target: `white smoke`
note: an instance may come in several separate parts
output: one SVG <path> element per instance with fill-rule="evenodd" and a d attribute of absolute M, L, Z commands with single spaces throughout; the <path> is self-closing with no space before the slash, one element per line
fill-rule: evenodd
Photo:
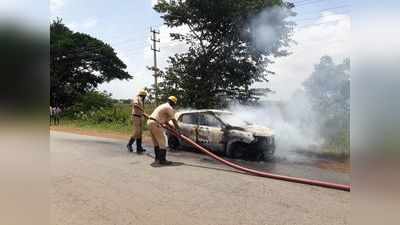
<path fill-rule="evenodd" d="M 285 7 L 280 7 L 276 6 L 271 8 L 267 8 L 253 18 L 250 23 L 251 33 L 251 39 L 255 47 L 263 51 L 266 50 L 273 54 L 275 56 L 279 56 L 288 45 L 290 41 L 286 42 L 285 40 L 291 38 L 292 34 L 292 28 L 295 24 L 287 19 L 296 14 L 289 9 Z"/>
<path fill-rule="evenodd" d="M 256 48 L 262 52 L 267 54 L 267 63 L 273 63 L 271 56 L 272 57 L 277 57 L 284 56 L 289 54 L 288 49 L 291 43 L 295 43 L 291 40 L 293 33 L 293 28 L 295 24 L 293 21 L 287 20 L 291 17 L 297 15 L 292 10 L 286 7 L 274 6 L 276 7 L 269 7 L 265 9 L 252 18 L 250 22 L 250 34 L 252 45 Z"/>
<path fill-rule="evenodd" d="M 229 107 L 229 110 L 234 111 L 239 117 L 256 125 L 265 126 L 270 128 L 274 131 L 277 146 L 276 155 L 292 159 L 299 156 L 293 153 L 297 150 L 312 151 L 319 151 L 324 143 L 324 139 L 320 133 L 320 129 L 323 122 L 322 116 L 313 110 L 310 99 L 306 95 L 302 89 L 292 94 L 287 94 L 287 96 L 293 95 L 288 100 L 282 101 L 267 101 L 256 107 L 246 106 L 235 104 Z M 278 56 L 286 55 L 287 51 L 292 50 L 296 56 L 298 49 L 297 45 L 293 46 L 289 46 L 289 44 L 298 42 L 294 41 L 283 41 L 291 38 L 298 39 L 293 32 L 294 22 L 290 22 L 291 17 L 295 15 L 292 10 L 282 7 L 274 7 L 266 9 L 253 18 L 251 22 L 251 34 L 252 40 L 256 47 L 261 50 L 268 49 L 272 54 L 268 58 L 272 61 L 277 60 Z M 306 70 L 301 72 L 304 76 L 298 82 L 296 77 L 290 77 L 290 80 L 285 81 L 280 91 L 292 86 L 292 82 L 296 81 L 299 85 L 291 90 L 301 89 L 301 83 L 311 74 L 313 66 L 317 61 L 313 59 L 306 62 L 301 61 L 301 65 L 290 71 L 290 75 L 299 73 L 299 68 L 310 67 Z M 288 64 L 279 67 L 286 69 L 293 65 L 289 62 L 285 62 Z M 298 41 L 304 42 L 308 39 L 299 39 Z M 277 71 L 282 75 L 281 69 Z M 321 56 L 320 51 L 316 55 Z M 284 58 L 289 60 L 290 56 Z"/>
<path fill-rule="evenodd" d="M 287 158 L 296 157 L 293 151 L 299 150 L 312 151 L 316 150 L 323 142 L 323 140 L 319 133 L 319 121 L 318 114 L 313 111 L 309 100 L 303 92 L 299 92 L 286 102 L 266 102 L 258 106 L 246 106 L 235 104 L 229 107 L 229 110 L 233 112 L 240 118 L 258 126 L 264 126 L 272 129 L 275 137 L 277 147 L 276 152 L 276 156 L 283 156 Z"/>

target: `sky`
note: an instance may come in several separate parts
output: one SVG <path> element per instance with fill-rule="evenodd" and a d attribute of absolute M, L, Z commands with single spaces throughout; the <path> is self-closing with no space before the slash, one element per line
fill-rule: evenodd
<path fill-rule="evenodd" d="M 132 98 L 142 87 L 149 87 L 154 81 L 152 74 L 146 67 L 153 65 L 153 54 L 150 48 L 150 26 L 160 31 L 160 37 L 158 60 L 160 69 L 167 66 L 167 58 L 175 53 L 185 51 L 185 45 L 181 43 L 172 41 L 169 37 L 170 28 L 165 26 L 159 14 L 151 8 L 156 0 L 122 0 L 118 1 L 94 0 L 50 0 L 50 18 L 54 19 L 58 17 L 62 18 L 64 23 L 73 30 L 89 34 L 110 44 L 127 66 L 128 72 L 135 77 L 131 80 L 116 80 L 100 85 L 98 89 L 111 93 L 114 98 L 123 99 Z M 351 30 L 351 20 L 350 16 L 354 1 L 351 5 L 349 0 L 292 0 L 291 2 L 297 3 L 295 10 L 299 15 L 291 19 L 297 23 L 293 38 L 297 43 L 289 49 L 292 53 L 289 57 L 274 59 L 275 63 L 269 68 L 277 74 L 271 76 L 268 83 L 257 83 L 253 87 L 267 87 L 276 92 L 268 97 L 272 100 L 288 100 L 294 92 L 300 88 L 302 83 L 312 72 L 314 67 L 322 56 L 329 55 L 338 63 L 350 55 L 349 45 Z M 176 28 L 181 31 L 185 31 L 185 28 Z"/>

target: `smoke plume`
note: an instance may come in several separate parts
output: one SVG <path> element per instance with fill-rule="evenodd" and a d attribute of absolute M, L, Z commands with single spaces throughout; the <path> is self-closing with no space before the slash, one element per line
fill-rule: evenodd
<path fill-rule="evenodd" d="M 319 120 L 318 115 L 312 108 L 309 100 L 303 92 L 299 90 L 288 102 L 265 102 L 258 106 L 245 106 L 237 104 L 232 105 L 229 110 L 235 113 L 240 118 L 258 126 L 264 126 L 272 129 L 275 136 L 276 146 L 276 155 L 282 157 L 289 158 L 299 157 L 292 151 L 301 150 L 312 151 L 318 148 L 323 143 L 323 139 L 319 133 Z"/>
<path fill-rule="evenodd" d="M 291 42 L 292 33 L 295 23 L 286 19 L 296 15 L 290 8 L 282 7 L 275 6 L 275 7 L 265 9 L 260 13 L 253 17 L 250 23 L 251 33 L 251 39 L 254 46 L 259 50 L 263 52 L 266 51 L 274 56 L 281 56 L 289 54 L 286 50 Z"/>

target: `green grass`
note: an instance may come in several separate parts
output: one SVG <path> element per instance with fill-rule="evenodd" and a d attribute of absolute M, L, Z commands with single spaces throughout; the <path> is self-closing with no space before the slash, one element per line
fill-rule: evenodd
<path fill-rule="evenodd" d="M 61 123 L 61 127 L 70 128 L 78 128 L 82 130 L 88 131 L 92 131 L 104 133 L 110 132 L 122 134 L 126 135 L 130 135 L 132 132 L 132 126 L 131 124 L 109 123 L 94 123 L 91 121 L 78 120 L 68 119 L 62 119 Z"/>
<path fill-rule="evenodd" d="M 336 146 L 325 146 L 324 148 L 323 146 L 321 153 L 318 155 L 321 155 L 323 157 L 330 158 L 338 160 L 348 160 L 350 157 L 350 151 L 346 149 L 347 150 L 343 150 L 343 149 Z"/>
<path fill-rule="evenodd" d="M 61 123 L 61 127 L 70 128 L 77 128 L 81 130 L 88 131 L 92 131 L 105 133 L 110 132 L 122 134 L 126 135 L 130 135 L 132 132 L 131 104 L 122 104 L 118 103 L 109 108 L 105 108 L 94 111 L 74 113 L 67 113 L 65 117 L 62 118 Z M 145 107 L 145 111 L 149 114 L 153 111 L 155 107 L 154 105 L 146 104 Z M 147 125 L 148 124 L 144 123 L 144 130 L 147 130 Z"/>
<path fill-rule="evenodd" d="M 323 147 L 322 150 L 322 154 L 336 158 L 343 159 L 349 159 L 350 157 L 350 139 L 349 134 L 345 129 L 341 134 L 336 137 L 329 140 L 327 142 Z"/>

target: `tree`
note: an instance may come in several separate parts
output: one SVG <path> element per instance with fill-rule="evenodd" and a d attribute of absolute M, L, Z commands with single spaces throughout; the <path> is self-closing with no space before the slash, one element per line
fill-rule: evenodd
<path fill-rule="evenodd" d="M 323 56 L 320 60 L 319 64 L 315 65 L 314 71 L 308 79 L 304 81 L 303 85 L 307 96 L 308 96 L 315 111 L 319 114 L 321 127 L 321 133 L 328 141 L 333 140 L 344 140 L 346 148 L 349 148 L 350 114 L 350 61 L 348 58 L 344 59 L 342 63 L 336 65 L 330 56 Z"/>
<path fill-rule="evenodd" d="M 69 107 L 80 96 L 94 90 L 101 83 L 110 81 L 114 79 L 129 79 L 133 77 L 126 72 L 126 65 L 119 59 L 111 46 L 101 41 L 86 34 L 72 31 L 62 23 L 62 19 L 56 19 L 50 26 L 50 47 L 51 59 L 50 66 L 51 86 L 50 90 L 51 96 L 51 104 L 62 104 Z"/>
<path fill-rule="evenodd" d="M 336 65 L 330 56 L 322 56 L 319 64 L 315 65 L 314 71 L 308 79 L 304 81 L 303 85 L 307 94 L 311 100 L 315 110 L 328 117 L 332 118 L 339 114 L 348 114 L 350 110 L 350 61 L 347 57 L 341 64 Z"/>
<path fill-rule="evenodd" d="M 75 112 L 84 112 L 95 111 L 104 108 L 111 108 L 113 104 L 113 99 L 111 98 L 111 94 L 110 94 L 106 92 L 93 91 L 89 91 L 89 92 L 79 96 L 70 109 L 70 111 Z"/>
<path fill-rule="evenodd" d="M 276 57 L 285 56 L 289 54 L 284 48 L 290 45 L 294 23 L 284 20 L 295 14 L 290 10 L 294 5 L 280 0 L 185 0 L 168 1 L 161 0 L 154 8 L 157 12 L 161 13 L 166 25 L 170 27 L 186 26 L 189 31 L 188 33 L 171 33 L 172 40 L 186 42 L 189 51 L 169 57 L 169 65 L 166 70 L 160 72 L 162 79 L 159 86 L 161 96 L 165 98 L 169 95 L 174 95 L 178 96 L 182 105 L 198 108 L 220 107 L 230 99 L 244 103 L 258 100 L 258 91 L 251 88 L 253 82 L 267 81 L 267 76 L 274 73 L 266 68 L 272 62 L 271 56 Z M 273 40 L 267 44 L 257 41 L 261 33 L 257 32 L 260 28 L 258 21 L 264 21 L 269 25 L 275 36 Z"/>

